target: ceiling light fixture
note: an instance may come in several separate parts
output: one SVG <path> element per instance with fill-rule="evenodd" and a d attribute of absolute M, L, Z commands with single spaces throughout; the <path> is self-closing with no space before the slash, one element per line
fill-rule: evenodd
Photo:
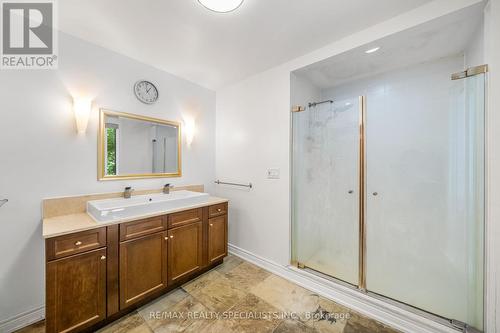
<path fill-rule="evenodd" d="M 221 13 L 225 13 L 230 12 L 235 10 L 242 5 L 242 4 L 244 0 L 198 0 L 199 3 L 208 9 L 217 12 Z"/>
<path fill-rule="evenodd" d="M 379 50 L 381 48 L 379 47 L 375 47 L 366 51 L 365 52 L 366 54 L 370 54 L 375 52 Z"/>

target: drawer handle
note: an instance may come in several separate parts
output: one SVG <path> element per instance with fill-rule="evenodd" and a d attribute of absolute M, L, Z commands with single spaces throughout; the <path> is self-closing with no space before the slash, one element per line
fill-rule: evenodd
<path fill-rule="evenodd" d="M 218 208 L 217 211 L 220 212 L 223 210 L 220 208 Z"/>
<path fill-rule="evenodd" d="M 105 260 L 106 258 L 107 257 L 103 255 L 99 258 L 102 260 Z"/>
<path fill-rule="evenodd" d="M 79 246 L 83 244 L 82 243 L 81 241 L 77 241 L 76 243 L 75 241 L 75 246 Z"/>

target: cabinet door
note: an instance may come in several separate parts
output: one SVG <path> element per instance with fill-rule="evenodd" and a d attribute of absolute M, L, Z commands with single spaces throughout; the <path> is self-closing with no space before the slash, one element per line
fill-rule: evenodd
<path fill-rule="evenodd" d="M 46 329 L 48 333 L 61 332 L 75 332 L 91 326 L 104 319 L 106 315 L 106 248 L 75 255 L 66 258 L 53 261 L 47 263 L 46 314 Z"/>
<path fill-rule="evenodd" d="M 202 222 L 199 222 L 168 230 L 168 271 L 169 283 L 174 283 L 198 271 L 202 264 L 202 246 L 203 242 L 202 237 Z"/>
<path fill-rule="evenodd" d="M 208 236 L 208 253 L 209 265 L 224 258 L 227 254 L 227 215 L 209 219 Z"/>
<path fill-rule="evenodd" d="M 123 309 L 130 305 L 135 303 L 160 290 L 167 287 L 167 271 L 166 258 L 167 260 L 166 232 L 162 232 L 120 243 L 120 265 L 119 269 L 120 273 L 120 309 Z"/>

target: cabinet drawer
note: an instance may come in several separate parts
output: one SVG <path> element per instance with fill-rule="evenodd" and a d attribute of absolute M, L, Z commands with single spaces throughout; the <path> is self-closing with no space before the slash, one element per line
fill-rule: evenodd
<path fill-rule="evenodd" d="M 220 203 L 222 204 L 213 205 L 209 207 L 209 218 L 210 218 L 222 215 L 227 214 L 227 203 Z"/>
<path fill-rule="evenodd" d="M 125 223 L 120 225 L 120 241 L 125 241 L 158 232 L 165 231 L 162 216 L 146 219 Z"/>
<path fill-rule="evenodd" d="M 168 224 L 168 228 L 172 228 L 182 226 L 188 224 L 202 221 L 203 212 L 203 208 L 199 208 L 180 212 L 171 214 L 167 216 Z"/>
<path fill-rule="evenodd" d="M 53 260 L 96 249 L 106 246 L 106 227 L 95 229 L 90 230 L 67 235 L 51 238 L 46 241 L 46 252 L 47 260 Z"/>

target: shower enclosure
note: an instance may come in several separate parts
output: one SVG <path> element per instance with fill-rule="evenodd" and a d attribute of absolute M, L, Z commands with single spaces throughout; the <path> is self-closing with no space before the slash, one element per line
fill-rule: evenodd
<path fill-rule="evenodd" d="M 334 102 L 312 105 L 301 112 L 292 112 L 293 152 L 292 175 L 293 263 L 299 267 L 322 273 L 366 292 L 397 301 L 453 321 L 457 325 L 467 325 L 483 329 L 483 272 L 484 204 L 484 124 L 485 78 L 483 73 L 457 80 L 444 79 L 440 73 L 432 79 L 433 86 L 425 86 L 418 79 L 399 85 L 360 89 L 361 96 L 349 96 L 349 89 L 323 92 Z"/>
<path fill-rule="evenodd" d="M 385 53 L 366 55 L 363 49 L 356 49 L 295 71 L 291 74 L 292 134 L 292 264 L 343 285 L 455 327 L 483 329 L 484 296 L 485 104 L 487 66 L 468 63 L 481 58 L 475 55 L 477 43 L 471 42 L 480 20 L 475 9 L 445 20 L 389 37 L 379 42 Z M 419 51 L 428 58 L 421 61 L 412 53 L 402 52 L 422 40 L 428 41 Z M 471 37 L 453 46 L 454 35 Z M 448 36 L 449 44 L 443 43 L 439 36 Z"/>

